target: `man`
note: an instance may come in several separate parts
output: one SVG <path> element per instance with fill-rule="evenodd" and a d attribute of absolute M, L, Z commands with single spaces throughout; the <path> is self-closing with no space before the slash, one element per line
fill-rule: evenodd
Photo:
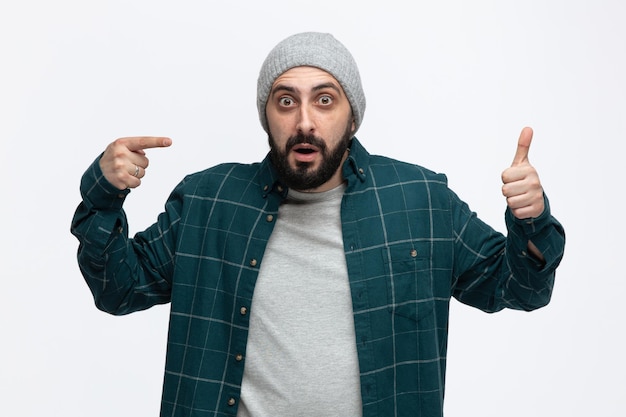
<path fill-rule="evenodd" d="M 72 223 L 72 233 L 80 240 L 78 263 L 100 309 L 113 314 L 124 314 L 171 301 L 170 322 L 161 416 L 442 416 L 450 297 L 491 313 L 506 308 L 533 310 L 550 302 L 555 270 L 564 252 L 564 232 L 552 216 L 537 174 L 527 157 L 533 131 L 523 129 L 512 166 L 502 173 L 508 233 L 506 237 L 484 224 L 447 186 L 446 177 L 419 166 L 369 154 L 354 136 L 362 121 L 366 105 L 358 70 L 350 52 L 330 34 L 302 33 L 286 38 L 271 51 L 259 72 L 257 98 L 260 121 L 269 138 L 270 152 L 262 162 L 253 164 L 222 164 L 188 176 L 175 188 L 154 225 L 130 239 L 122 204 L 130 189 L 139 186 L 149 164 L 144 149 L 170 146 L 170 138 L 138 137 L 117 139 L 88 169 L 81 180 L 82 201 Z"/>

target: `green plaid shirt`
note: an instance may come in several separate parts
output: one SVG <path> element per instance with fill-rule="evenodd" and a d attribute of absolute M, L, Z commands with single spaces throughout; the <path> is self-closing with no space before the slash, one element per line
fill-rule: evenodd
<path fill-rule="evenodd" d="M 506 308 L 530 310 L 546 305 L 550 301 L 555 270 L 564 252 L 564 230 L 550 214 L 548 204 L 543 215 L 532 221 L 516 220 L 508 210 L 505 214 L 508 238 L 484 224 L 447 186 L 446 177 L 417 166 L 369 154 L 355 138 L 342 172 L 348 184 L 341 206 L 342 230 L 353 304 L 364 416 L 442 416 L 450 297 L 490 313 Z M 113 314 L 125 314 L 170 301 L 171 305 L 161 416 L 236 416 L 245 363 L 249 318 L 255 284 L 268 240 L 287 192 L 267 158 L 256 164 L 223 164 L 189 176 L 174 189 L 156 223 L 133 238 L 128 237 L 127 221 L 121 206 L 128 191 L 117 191 L 103 176 L 97 161 L 84 174 L 81 184 L 82 202 L 75 213 L 71 231 L 79 240 L 78 262 L 98 308 Z M 539 263 L 526 253 L 529 238 L 545 256 L 545 263 Z"/>

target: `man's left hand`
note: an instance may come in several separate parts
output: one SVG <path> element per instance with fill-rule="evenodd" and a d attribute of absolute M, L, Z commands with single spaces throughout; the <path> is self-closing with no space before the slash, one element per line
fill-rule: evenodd
<path fill-rule="evenodd" d="M 537 172 L 528 159 L 529 150 L 533 135 L 533 130 L 529 127 L 525 127 L 522 131 L 518 140 L 517 150 L 512 165 L 502 172 L 502 182 L 503 180 L 502 192 L 506 199 L 508 205 L 515 217 L 520 219 L 535 218 L 540 216 L 544 210 L 544 200 L 543 189 Z"/>

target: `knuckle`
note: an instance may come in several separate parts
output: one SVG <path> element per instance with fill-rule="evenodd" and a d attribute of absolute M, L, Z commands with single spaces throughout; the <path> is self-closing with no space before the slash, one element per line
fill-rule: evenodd
<path fill-rule="evenodd" d="M 124 168 L 124 161 L 120 158 L 115 158 L 112 165 L 113 169 L 118 172 L 122 171 Z"/>
<path fill-rule="evenodd" d="M 143 149 L 147 147 L 148 146 L 148 142 L 146 137 L 140 137 L 138 142 L 141 149 Z"/>
<path fill-rule="evenodd" d="M 128 138 L 117 138 L 117 139 L 113 141 L 111 145 L 116 148 L 121 147 L 125 147 L 128 141 Z"/>

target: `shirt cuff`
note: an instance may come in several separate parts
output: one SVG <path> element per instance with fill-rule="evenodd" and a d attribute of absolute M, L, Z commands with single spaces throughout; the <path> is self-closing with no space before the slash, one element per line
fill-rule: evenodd
<path fill-rule="evenodd" d="M 130 193 L 129 189 L 123 190 L 119 190 L 106 179 L 101 170 L 99 162 L 102 155 L 100 154 L 83 175 L 80 187 L 81 195 L 85 204 L 92 209 L 107 210 L 116 210 L 121 209 L 126 197 Z"/>
<path fill-rule="evenodd" d="M 547 197 L 544 192 L 544 210 L 539 217 L 534 218 L 520 219 L 514 216 L 511 210 L 507 207 L 505 218 L 508 227 L 513 226 L 521 230 L 523 234 L 530 238 L 539 234 L 554 222 L 551 214 L 549 202 Z"/>
<path fill-rule="evenodd" d="M 525 256 L 527 254 L 527 240 L 532 241 L 544 258 L 545 262 L 542 266 L 548 269 L 555 267 L 559 262 L 563 252 L 564 236 L 563 228 L 560 224 L 551 214 L 548 198 L 544 195 L 544 211 L 539 217 L 530 219 L 518 219 L 512 214 L 511 210 L 507 208 L 505 217 L 509 233 L 518 236 L 520 242 L 523 246 L 519 248 Z"/>

